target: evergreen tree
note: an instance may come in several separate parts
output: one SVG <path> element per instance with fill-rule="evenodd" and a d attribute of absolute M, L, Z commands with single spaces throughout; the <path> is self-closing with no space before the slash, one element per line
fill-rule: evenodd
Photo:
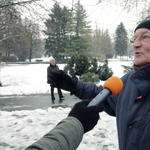
<path fill-rule="evenodd" d="M 86 11 L 80 3 L 80 1 L 79 0 L 75 6 L 75 10 L 73 18 L 73 23 L 72 28 L 73 26 L 73 32 L 71 37 L 70 38 L 70 43 L 68 43 L 68 47 L 66 49 L 67 53 L 71 55 L 75 55 L 86 53 L 92 50 L 93 48 L 93 46 L 91 42 L 91 29 L 89 25 L 90 22 L 87 21 L 87 18 Z"/>
<path fill-rule="evenodd" d="M 68 38 L 68 33 L 70 29 L 70 24 L 71 20 L 70 18 L 71 14 L 67 8 L 65 7 L 61 8 L 59 4 L 57 3 L 56 2 L 51 10 L 51 14 L 50 12 L 49 17 L 46 21 L 45 24 L 47 28 L 47 30 L 43 32 L 47 35 L 47 38 L 45 40 L 45 47 L 46 51 L 45 55 L 52 56 L 58 59 L 61 59 L 61 57 L 64 57 L 65 53 L 65 49 L 68 42 L 69 36 Z"/>
<path fill-rule="evenodd" d="M 122 22 L 118 25 L 118 26 L 116 30 L 115 45 L 115 56 L 116 58 L 118 54 L 120 57 L 125 55 L 126 53 L 127 55 L 128 40 L 127 33 L 124 26 Z"/>

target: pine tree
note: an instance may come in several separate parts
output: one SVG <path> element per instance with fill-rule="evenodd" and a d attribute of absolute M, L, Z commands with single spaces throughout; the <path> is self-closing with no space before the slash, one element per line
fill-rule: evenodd
<path fill-rule="evenodd" d="M 89 52 L 89 51 L 93 49 L 93 46 L 91 42 L 91 27 L 89 25 L 90 22 L 87 21 L 87 18 L 86 11 L 82 5 L 81 6 L 80 2 L 79 0 L 75 6 L 75 9 L 73 19 L 73 23 L 72 28 L 73 26 L 73 32 L 71 37 L 70 35 L 70 43 L 68 43 L 68 46 L 66 50 L 68 53 L 68 54 L 72 55 L 76 55 Z"/>
<path fill-rule="evenodd" d="M 116 58 L 118 54 L 120 57 L 125 55 L 127 53 L 128 41 L 127 33 L 124 26 L 122 22 L 118 25 L 118 26 L 116 30 L 115 45 L 115 56 Z"/>
<path fill-rule="evenodd" d="M 61 57 L 64 57 L 65 53 L 65 49 L 68 42 L 68 34 L 70 26 L 71 19 L 70 18 L 71 15 L 69 11 L 65 5 L 62 9 L 58 3 L 55 3 L 52 9 L 51 10 L 51 14 L 50 12 L 49 17 L 46 21 L 45 24 L 47 28 L 47 30 L 43 32 L 47 35 L 47 37 L 45 43 L 45 47 L 46 51 L 45 55 L 52 56 L 58 59 L 61 59 Z"/>

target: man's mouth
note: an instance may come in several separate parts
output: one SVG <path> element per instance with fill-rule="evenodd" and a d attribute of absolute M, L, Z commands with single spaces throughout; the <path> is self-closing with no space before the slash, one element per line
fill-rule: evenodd
<path fill-rule="evenodd" d="M 135 52 L 135 55 L 140 55 L 140 52 Z"/>

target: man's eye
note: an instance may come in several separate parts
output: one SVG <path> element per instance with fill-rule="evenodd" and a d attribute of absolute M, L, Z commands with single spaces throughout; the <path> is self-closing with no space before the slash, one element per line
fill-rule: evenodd
<path fill-rule="evenodd" d="M 149 35 L 143 35 L 142 38 L 145 39 L 149 38 Z"/>
<path fill-rule="evenodd" d="M 150 38 L 150 34 L 146 34 L 142 36 L 143 39 L 147 39 Z"/>

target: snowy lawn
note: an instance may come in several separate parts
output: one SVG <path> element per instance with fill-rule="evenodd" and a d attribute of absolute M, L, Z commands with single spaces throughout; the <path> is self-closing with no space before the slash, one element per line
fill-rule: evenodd
<path fill-rule="evenodd" d="M 27 111 L 27 110 L 7 112 L 5 111 L 0 111 L 0 150 L 22 150 L 26 147 L 34 142 L 40 138 L 54 127 L 58 122 L 66 117 L 71 109 L 72 108 L 55 108 L 55 109 L 51 107 L 45 110 L 39 109 L 32 111 Z M 37 94 L 50 94 L 49 85 L 46 83 L 47 79 L 47 70 L 48 64 L 30 64 L 28 65 L 6 65 L 2 66 L 1 71 L 1 81 L 4 87 L 0 87 L 0 92 L 1 98 L 12 96 L 19 96 Z M 118 150 L 118 142 L 116 128 L 116 121 L 114 117 L 109 116 L 104 112 L 100 114 L 101 118 L 95 128 L 91 131 L 85 134 L 81 144 L 79 145 L 78 150 Z M 121 77 L 123 74 L 123 69 L 121 65 L 131 66 L 132 61 L 124 62 L 126 61 L 115 61 L 117 60 L 109 62 L 109 67 L 111 67 L 114 73 L 114 76 Z M 65 66 L 61 64 L 59 67 L 61 70 Z M 104 84 L 101 81 L 100 84 Z M 63 91 L 64 93 L 67 91 Z"/>

